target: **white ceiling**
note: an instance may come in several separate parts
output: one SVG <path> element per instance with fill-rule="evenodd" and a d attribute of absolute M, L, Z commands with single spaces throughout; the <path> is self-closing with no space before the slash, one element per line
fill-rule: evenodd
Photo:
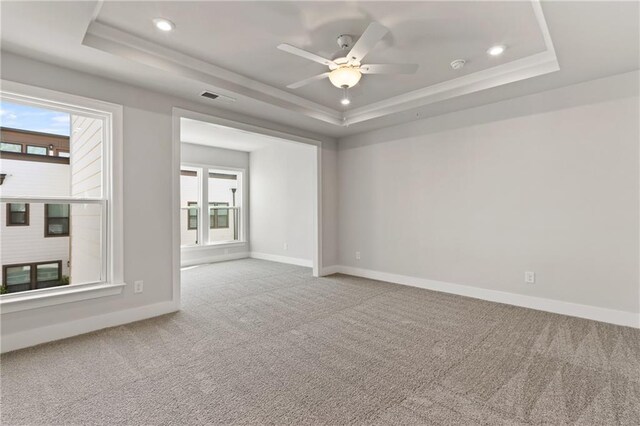
<path fill-rule="evenodd" d="M 180 129 L 180 139 L 182 143 L 189 143 L 247 152 L 255 151 L 276 144 L 289 144 L 293 142 L 269 136 L 228 127 L 216 124 L 185 118 L 181 118 Z"/>
<path fill-rule="evenodd" d="M 270 2 L 106 2 L 100 8 L 98 2 L 4 2 L 0 2 L 2 50 L 11 52 L 123 81 L 185 98 L 330 136 L 338 137 L 522 95 L 637 69 L 639 58 L 638 2 L 543 2 L 540 8 L 537 2 Z M 377 62 L 413 62 L 421 64 L 416 76 L 367 76 L 354 94 L 354 104 L 350 111 L 342 111 L 333 104 L 336 94 L 326 81 L 299 91 L 284 89 L 285 84 L 322 72 L 322 66 L 284 53 L 274 47 L 283 41 L 325 55 L 333 54 L 335 36 L 340 33 L 360 34 L 371 20 L 378 20 L 391 31 L 366 59 Z M 488 90 L 457 90 L 445 97 L 433 97 L 425 104 L 424 91 L 451 82 L 456 77 L 467 78 L 534 57 L 544 47 L 545 26 L 554 45 L 559 72 L 540 71 L 534 78 L 493 81 Z M 113 47 L 100 49 L 89 47 L 92 25 L 97 34 L 161 53 L 170 59 L 181 58 L 183 64 L 197 64 L 201 74 L 176 72 L 175 68 L 151 66 L 142 59 Z M 177 23 L 176 32 L 163 35 L 152 28 L 150 19 L 163 15 Z M 237 98 L 236 102 L 225 103 L 200 99 L 199 94 L 204 88 Z M 487 58 L 483 51 L 494 42 L 506 43 L 510 49 L 497 61 Z M 448 70 L 448 62 L 461 56 L 470 61 L 461 74 Z M 544 26 L 532 12 L 537 6 L 543 13 Z M 348 119 L 355 118 L 348 127 L 340 126 L 343 113 Z M 423 91 L 417 101 L 407 96 L 417 91 Z M 398 97 L 403 97 L 401 104 L 388 102 Z"/>

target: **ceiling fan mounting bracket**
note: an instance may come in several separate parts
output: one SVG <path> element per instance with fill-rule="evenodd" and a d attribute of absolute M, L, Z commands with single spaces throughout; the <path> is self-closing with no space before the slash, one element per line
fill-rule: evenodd
<path fill-rule="evenodd" d="M 346 50 L 350 49 L 353 45 L 353 39 L 350 35 L 342 34 L 344 35 L 339 35 L 337 38 L 337 43 L 340 48 L 344 50 Z"/>

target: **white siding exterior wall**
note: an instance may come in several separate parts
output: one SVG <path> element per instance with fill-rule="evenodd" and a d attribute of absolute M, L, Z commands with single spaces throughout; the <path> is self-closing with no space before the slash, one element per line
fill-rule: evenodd
<path fill-rule="evenodd" d="M 44 203 L 30 204 L 30 217 L 29 226 L 6 226 L 6 203 L 1 203 L 0 226 L 2 232 L 0 258 L 3 265 L 52 261 L 62 260 L 62 275 L 69 275 L 68 261 L 69 257 L 69 237 L 44 237 L 45 228 L 44 221 Z"/>
<path fill-rule="evenodd" d="M 6 226 L 6 203 L 0 203 L 0 229 L 2 234 L 0 240 L 0 257 L 2 265 L 61 260 L 63 268 L 62 275 L 69 275 L 68 263 L 69 259 L 69 237 L 56 237 L 44 238 L 44 203 L 30 203 L 29 226 Z M 0 189 L 2 196 L 69 196 L 69 165 L 39 162 L 0 159 L 0 170 L 8 175 Z M 2 278 L 2 268 L 0 268 L 0 281 Z"/>
<path fill-rule="evenodd" d="M 72 130 L 70 142 L 71 195 L 75 197 L 100 197 L 102 193 L 102 157 L 103 120 L 80 116 L 71 115 Z M 93 204 L 71 204 L 70 233 L 71 237 L 71 284 L 99 281 L 101 279 L 102 261 L 101 252 L 102 248 L 101 239 L 102 233 L 101 206 Z"/>

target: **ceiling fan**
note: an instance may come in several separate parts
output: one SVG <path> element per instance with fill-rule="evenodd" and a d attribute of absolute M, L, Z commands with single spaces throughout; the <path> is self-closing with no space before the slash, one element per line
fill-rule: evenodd
<path fill-rule="evenodd" d="M 346 35 L 341 35 L 336 39 L 340 49 L 331 60 L 288 44 L 278 44 L 278 49 L 322 64 L 328 67 L 329 71 L 289 85 L 286 88 L 296 89 L 327 77 L 334 86 L 343 90 L 343 97 L 340 102 L 344 105 L 348 105 L 350 101 L 347 90 L 359 82 L 363 74 L 414 74 L 418 68 L 418 64 L 362 64 L 362 60 L 387 33 L 389 29 L 376 22 L 372 22 L 354 45 L 352 36 Z"/>

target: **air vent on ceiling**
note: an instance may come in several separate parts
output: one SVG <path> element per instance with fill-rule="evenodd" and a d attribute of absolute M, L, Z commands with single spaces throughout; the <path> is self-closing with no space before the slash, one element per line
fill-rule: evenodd
<path fill-rule="evenodd" d="M 212 99 L 215 99 L 219 97 L 220 96 L 216 94 L 208 91 L 205 91 L 201 93 L 201 96 Z"/>
<path fill-rule="evenodd" d="M 217 100 L 230 102 L 234 102 L 235 100 L 236 99 L 223 95 L 219 94 L 209 91 L 203 91 L 200 95 L 203 97 L 213 100 Z"/>

